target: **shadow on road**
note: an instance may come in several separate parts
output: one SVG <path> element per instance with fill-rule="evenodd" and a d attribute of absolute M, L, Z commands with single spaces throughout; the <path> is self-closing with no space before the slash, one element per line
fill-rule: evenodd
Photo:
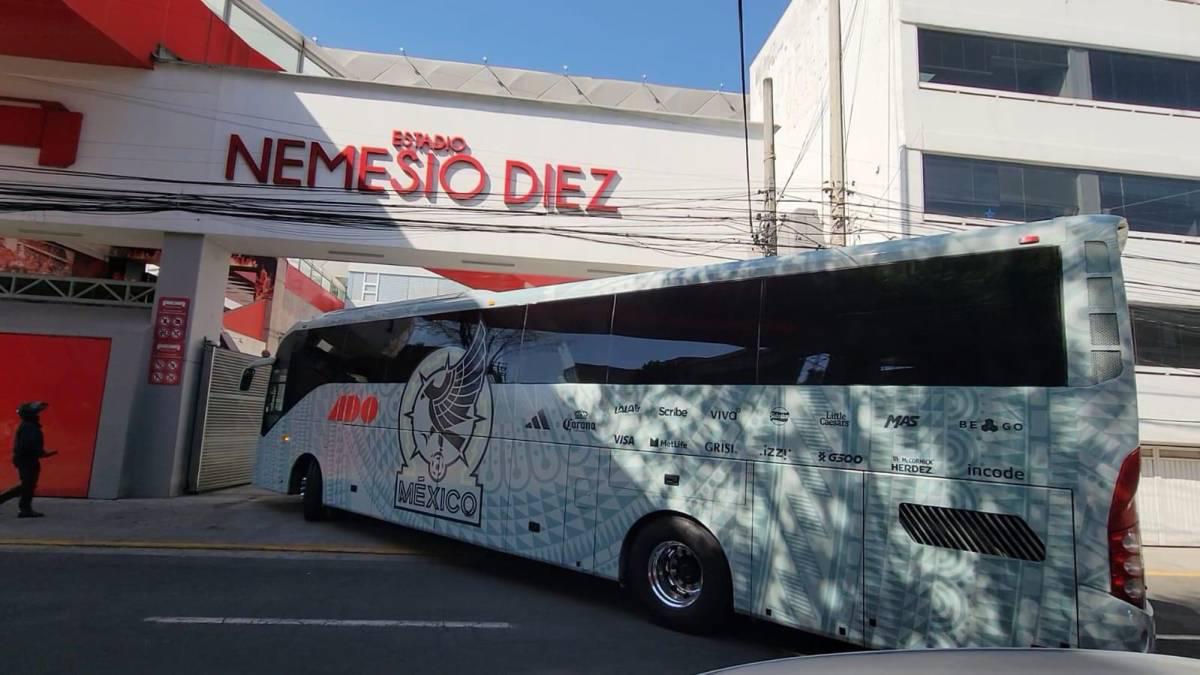
<path fill-rule="evenodd" d="M 491 577 L 512 585 L 526 587 L 530 590 L 548 591 L 591 604 L 604 606 L 633 616 L 650 623 L 649 615 L 615 582 L 553 565 L 487 549 L 360 515 L 335 510 L 327 523 L 313 523 L 312 527 L 334 527 L 348 531 L 383 546 L 399 546 L 419 554 L 436 558 L 443 564 Z M 800 654 L 818 654 L 862 650 L 851 644 L 735 614 L 723 631 L 713 635 L 708 639 L 757 644 L 766 648 Z M 275 512 L 292 514 L 300 520 L 302 508 L 298 499 L 269 499 L 260 501 L 260 505 Z"/>

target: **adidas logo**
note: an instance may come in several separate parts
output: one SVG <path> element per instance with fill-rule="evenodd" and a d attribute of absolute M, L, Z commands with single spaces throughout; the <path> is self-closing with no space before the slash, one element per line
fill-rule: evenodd
<path fill-rule="evenodd" d="M 544 410 L 539 410 L 535 416 L 524 426 L 528 429 L 548 430 L 551 428 Z"/>

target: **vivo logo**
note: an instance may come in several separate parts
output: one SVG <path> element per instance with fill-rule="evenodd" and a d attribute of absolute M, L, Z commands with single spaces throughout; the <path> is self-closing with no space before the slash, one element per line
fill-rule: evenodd
<path fill-rule="evenodd" d="M 338 422 L 351 423 L 359 421 L 366 423 L 372 423 L 376 418 L 379 411 L 379 404 L 376 396 L 369 396 L 362 398 L 356 395 L 346 394 L 340 396 L 331 408 L 328 415 L 328 420 Z"/>

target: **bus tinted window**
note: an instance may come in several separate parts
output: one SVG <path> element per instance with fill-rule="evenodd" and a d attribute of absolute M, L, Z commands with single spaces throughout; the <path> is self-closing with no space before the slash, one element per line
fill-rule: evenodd
<path fill-rule="evenodd" d="M 517 375 L 519 383 L 605 383 L 609 349 L 613 296 L 604 296 L 530 305 L 528 310 Z"/>
<path fill-rule="evenodd" d="M 1058 248 L 1040 248 L 937 258 L 861 268 L 766 279 L 763 302 L 759 382 L 767 384 L 983 386 L 1062 386 L 1066 384 L 1066 356 L 1061 304 L 1061 260 Z"/>
<path fill-rule="evenodd" d="M 616 300 L 613 323 L 613 336 L 608 383 L 644 384 L 754 384 L 755 378 L 758 314 L 761 280 L 749 280 L 666 288 L 619 295 Z"/>
<path fill-rule="evenodd" d="M 520 341 L 520 334 L 524 308 L 502 308 L 504 309 L 481 311 L 475 310 L 409 319 L 408 331 L 388 366 L 388 380 L 394 382 L 406 382 L 411 376 L 418 364 L 429 354 L 442 347 L 468 348 L 481 325 L 487 325 L 486 334 L 493 382 L 505 382 L 511 370 L 509 362 Z"/>
<path fill-rule="evenodd" d="M 389 367 L 391 360 L 401 349 L 407 337 L 407 332 L 412 323 L 412 319 L 390 319 L 347 325 L 344 350 L 346 355 L 344 366 L 353 381 L 360 382 L 389 382 Z"/>
<path fill-rule="evenodd" d="M 297 342 L 291 346 L 284 404 L 285 411 L 293 406 L 314 389 L 324 384 L 357 381 L 346 369 L 345 336 L 349 326 L 333 326 L 304 331 L 295 335 Z"/>

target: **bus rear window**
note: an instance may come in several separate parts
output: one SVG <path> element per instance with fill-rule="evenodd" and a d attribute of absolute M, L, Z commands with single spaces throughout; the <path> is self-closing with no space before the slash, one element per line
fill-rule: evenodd
<path fill-rule="evenodd" d="M 758 376 L 759 384 L 985 386 L 1065 386 L 1067 379 L 1066 354 L 1061 297 L 1061 254 L 1056 247 L 1035 248 L 936 258 L 837 271 L 766 279 L 762 308 Z"/>

